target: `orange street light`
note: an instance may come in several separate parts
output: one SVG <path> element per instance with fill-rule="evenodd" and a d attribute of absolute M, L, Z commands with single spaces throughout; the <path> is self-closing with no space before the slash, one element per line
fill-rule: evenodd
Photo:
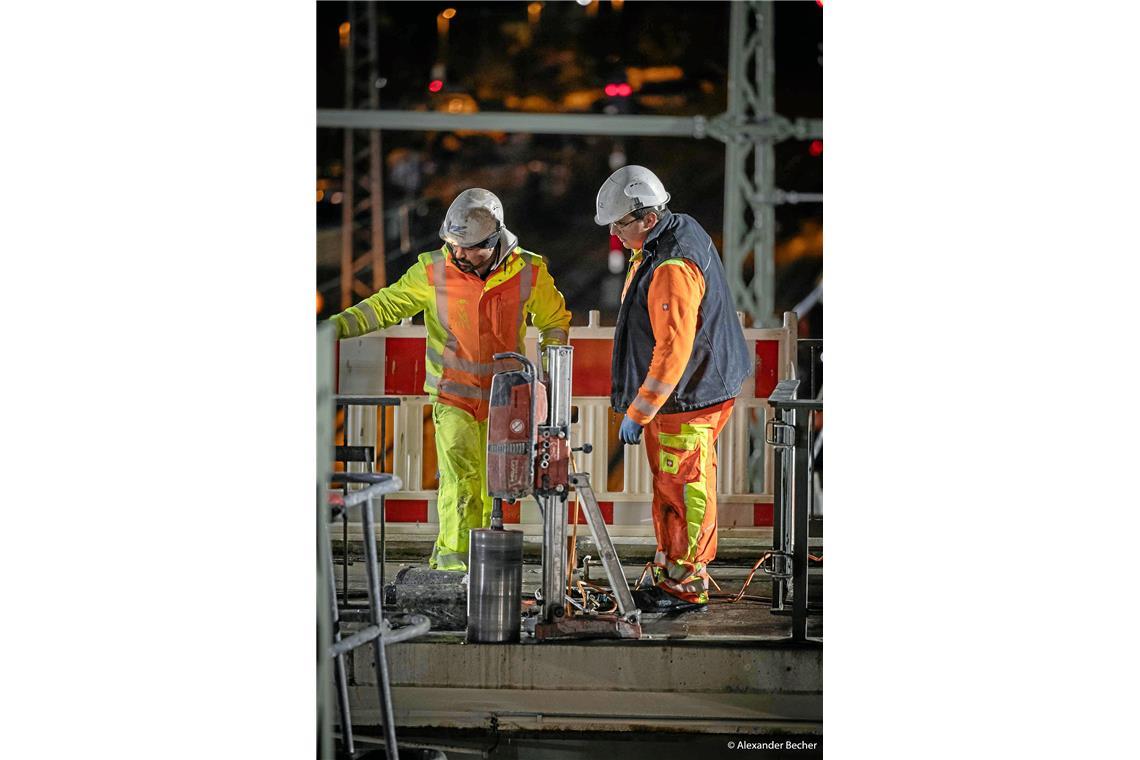
<path fill-rule="evenodd" d="M 438 49 L 437 56 L 440 62 L 446 64 L 447 60 L 448 36 L 450 21 L 456 14 L 455 8 L 448 8 L 438 14 L 437 15 Z"/>

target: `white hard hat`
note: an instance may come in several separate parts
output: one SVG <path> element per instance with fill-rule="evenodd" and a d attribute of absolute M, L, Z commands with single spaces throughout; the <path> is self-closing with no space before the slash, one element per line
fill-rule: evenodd
<path fill-rule="evenodd" d="M 503 227 L 504 216 L 501 202 L 493 193 L 481 188 L 473 188 L 464 191 L 457 196 L 447 211 L 439 232 L 440 238 L 453 245 L 461 247 L 471 247 L 489 238 Z"/>
<path fill-rule="evenodd" d="M 606 226 L 641 208 L 657 206 L 667 203 L 671 197 L 657 176 L 647 168 L 635 165 L 628 165 L 617 170 L 604 182 L 597 195 L 595 223 L 599 225 Z"/>

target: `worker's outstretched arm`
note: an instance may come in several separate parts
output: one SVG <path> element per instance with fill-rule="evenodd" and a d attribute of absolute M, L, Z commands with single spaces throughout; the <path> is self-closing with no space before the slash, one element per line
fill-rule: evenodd
<path fill-rule="evenodd" d="M 670 259 L 655 269 L 648 291 L 648 305 L 655 344 L 647 375 L 636 397 L 627 410 L 627 416 L 642 426 L 649 423 L 672 393 L 684 372 L 692 352 L 699 315 L 700 306 L 705 290 L 704 278 L 696 263 L 683 259 Z"/>
<path fill-rule="evenodd" d="M 338 338 L 355 337 L 396 324 L 401 320 L 419 313 L 430 305 L 432 290 L 427 280 L 424 263 L 417 261 L 398 281 L 342 312 L 331 317 L 331 321 L 337 326 Z"/>
<path fill-rule="evenodd" d="M 564 297 L 557 289 L 544 261 L 536 265 L 538 272 L 533 292 L 528 304 L 532 315 L 532 322 L 540 331 L 539 352 L 549 345 L 565 345 L 568 341 L 568 331 L 572 313 L 566 308 Z"/>

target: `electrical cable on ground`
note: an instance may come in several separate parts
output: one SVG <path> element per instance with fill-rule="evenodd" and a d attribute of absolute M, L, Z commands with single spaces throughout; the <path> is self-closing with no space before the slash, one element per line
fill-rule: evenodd
<path fill-rule="evenodd" d="M 566 593 L 569 597 L 572 592 L 572 582 L 573 574 L 577 560 L 576 553 L 576 537 L 579 514 L 579 504 L 577 492 L 575 493 L 574 504 L 574 517 L 569 554 L 569 561 L 567 562 Z M 572 450 L 569 454 L 569 462 L 571 471 L 577 471 L 573 458 Z M 571 610 L 567 607 L 567 615 L 572 616 Z M 585 599 L 583 595 L 583 607 L 585 607 Z"/>

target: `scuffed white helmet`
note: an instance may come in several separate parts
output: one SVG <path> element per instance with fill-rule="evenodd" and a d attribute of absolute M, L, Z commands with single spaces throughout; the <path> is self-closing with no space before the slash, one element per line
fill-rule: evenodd
<path fill-rule="evenodd" d="M 635 165 L 628 165 L 617 170 L 604 182 L 597 195 L 595 223 L 601 226 L 606 226 L 641 208 L 658 206 L 669 202 L 670 196 L 657 176 L 647 168 Z"/>
<path fill-rule="evenodd" d="M 440 238 L 453 245 L 461 247 L 472 247 L 488 239 L 503 227 L 504 216 L 501 202 L 492 192 L 481 188 L 471 188 L 459 194 L 448 209 L 439 232 Z"/>

